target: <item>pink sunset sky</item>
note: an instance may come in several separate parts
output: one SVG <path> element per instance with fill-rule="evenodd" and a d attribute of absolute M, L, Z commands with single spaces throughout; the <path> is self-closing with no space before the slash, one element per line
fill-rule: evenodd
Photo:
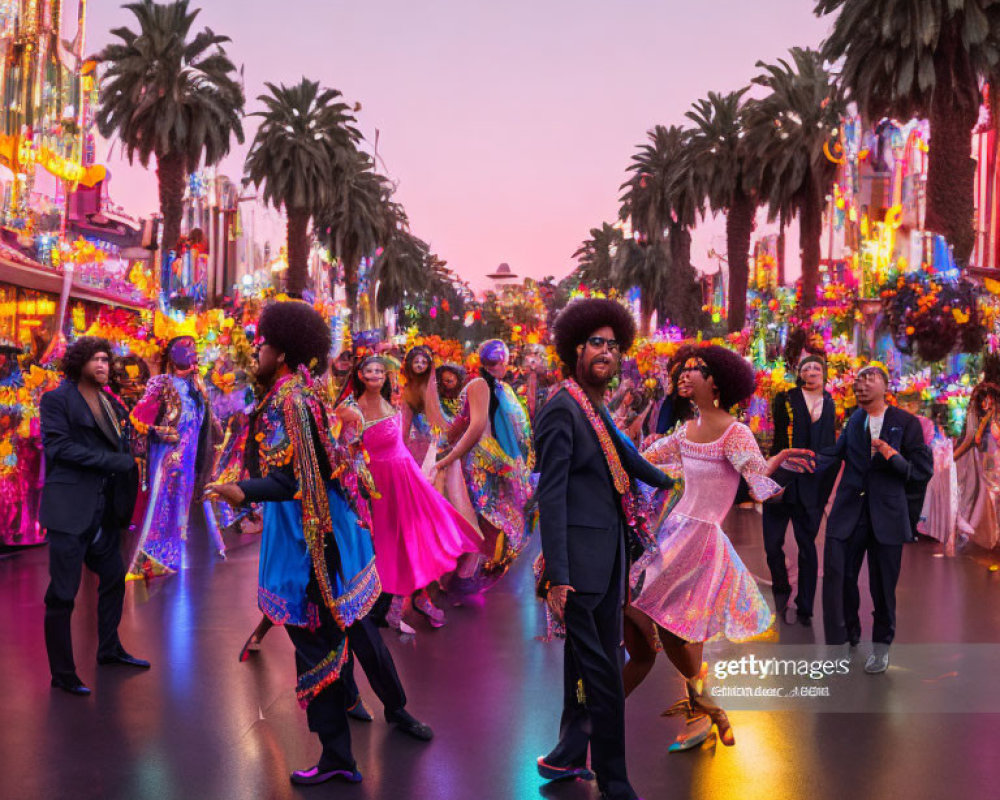
<path fill-rule="evenodd" d="M 484 276 L 505 261 L 521 276 L 566 275 L 573 267 L 572 254 L 591 228 L 616 217 L 618 190 L 635 147 L 654 124 L 682 124 L 690 103 L 710 90 L 728 91 L 749 83 L 759 59 L 773 61 L 793 46 L 818 46 L 831 22 L 813 17 L 813 0 L 509 0 L 505 2 L 370 0 L 351 2 L 316 0 L 203 0 L 198 25 L 232 37 L 228 52 L 238 67 L 244 64 L 248 112 L 256 110 L 265 81 L 295 83 L 304 75 L 340 90 L 350 102 L 362 102 L 358 125 L 371 146 L 379 130 L 379 153 L 414 229 L 462 277 L 480 289 L 488 284 Z M 98 153 L 113 173 L 112 197 L 136 215 L 145 215 L 157 209 L 155 174 L 128 165 L 116 145 L 109 159 L 104 147 Z M 90 1 L 86 49 L 93 53 L 112 40 L 111 27 L 135 27 L 134 16 L 113 1 Z M 694 261 L 704 271 L 715 270 L 708 248 L 724 251 L 723 224 L 707 222 L 695 233 Z M 257 211 L 258 239 L 270 239 L 274 250 L 283 243 L 283 226 L 278 213 Z M 236 147 L 220 170 L 238 180 L 256 121 L 247 119 L 247 145 Z M 796 274 L 793 238 L 788 254 L 789 274 Z M 75 18 L 75 3 L 69 1 L 64 13 Z"/>

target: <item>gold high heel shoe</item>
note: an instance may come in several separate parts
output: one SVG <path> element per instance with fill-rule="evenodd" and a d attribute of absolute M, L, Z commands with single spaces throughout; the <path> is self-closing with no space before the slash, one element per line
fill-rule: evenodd
<path fill-rule="evenodd" d="M 698 675 L 686 681 L 687 697 L 674 704 L 671 708 L 664 712 L 662 716 L 686 715 L 688 727 L 700 723 L 699 730 L 682 734 L 668 748 L 668 752 L 682 752 L 693 749 L 706 741 L 714 728 L 723 745 L 729 747 L 735 744 L 734 734 L 726 712 L 704 694 L 704 682 L 707 677 L 708 667 L 707 663 L 703 663 Z"/>

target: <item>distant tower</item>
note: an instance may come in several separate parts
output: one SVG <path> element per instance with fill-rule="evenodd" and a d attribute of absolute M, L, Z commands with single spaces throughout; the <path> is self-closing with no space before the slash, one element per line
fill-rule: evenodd
<path fill-rule="evenodd" d="M 501 263 L 496 271 L 487 275 L 493 282 L 495 291 L 499 291 L 505 286 L 513 284 L 518 278 L 513 272 L 508 263 Z"/>

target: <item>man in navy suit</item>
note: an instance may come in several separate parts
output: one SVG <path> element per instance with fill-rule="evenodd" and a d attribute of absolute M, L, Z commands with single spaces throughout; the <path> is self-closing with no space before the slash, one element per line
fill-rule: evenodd
<path fill-rule="evenodd" d="M 885 402 L 889 376 L 880 367 L 868 366 L 858 373 L 854 388 L 859 407 L 849 420 L 835 446 L 821 454 L 819 470 L 835 469 L 843 462 L 844 470 L 827 524 L 824 557 L 823 599 L 826 642 L 832 645 L 857 644 L 861 635 L 858 580 L 862 561 L 867 553 L 870 589 L 874 606 L 873 651 L 864 668 L 869 674 L 883 673 L 889 666 L 889 648 L 895 633 L 895 591 L 900 571 L 903 544 L 914 539 L 908 512 L 907 487 L 926 483 L 933 473 L 933 460 L 916 417 Z"/>
<path fill-rule="evenodd" d="M 603 401 L 608 384 L 619 370 L 621 355 L 629 349 L 635 338 L 635 325 L 627 309 L 613 300 L 591 299 L 572 302 L 558 316 L 552 332 L 567 380 L 539 414 L 535 433 L 540 477 L 537 490 L 540 529 L 545 566 L 540 587 L 557 619 L 565 622 L 564 699 L 559 742 L 551 752 L 538 760 L 538 772 L 546 781 L 594 777 L 586 767 L 588 747 L 601 796 L 610 800 L 635 800 L 636 796 L 627 775 L 625 751 L 623 665 L 623 612 L 628 555 L 626 541 L 628 497 L 635 477 L 652 486 L 669 489 L 673 480 L 643 459 L 615 429 Z"/>
<path fill-rule="evenodd" d="M 77 675 L 72 652 L 71 618 L 84 564 L 99 576 L 98 599 L 98 662 L 148 668 L 150 663 L 127 654 L 117 636 L 125 592 L 125 567 L 120 554 L 120 530 L 131 518 L 138 486 L 137 468 L 129 447 L 126 410 L 102 389 L 109 381 L 111 346 L 105 339 L 84 336 L 68 348 L 62 363 L 65 378 L 57 388 L 43 395 L 40 405 L 41 431 L 45 457 L 45 483 L 41 497 L 40 522 L 47 530 L 49 545 L 50 583 L 45 596 L 45 637 L 53 686 L 78 696 L 91 693 Z"/>

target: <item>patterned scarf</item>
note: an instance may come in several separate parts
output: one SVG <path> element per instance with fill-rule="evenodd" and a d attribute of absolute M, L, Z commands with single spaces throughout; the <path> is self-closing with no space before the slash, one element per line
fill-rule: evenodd
<path fill-rule="evenodd" d="M 351 464 L 345 450 L 336 446 L 330 438 L 319 393 L 315 389 L 308 374 L 304 370 L 281 377 L 261 403 L 258 411 L 276 411 L 280 421 L 269 437 L 262 429 L 254 438 L 271 446 L 264 460 L 269 464 L 291 463 L 300 488 L 296 499 L 301 500 L 303 516 L 303 532 L 317 584 L 324 602 L 340 628 L 345 629 L 369 612 L 381 591 L 373 559 L 359 576 L 342 576 L 349 589 L 337 597 L 335 582 L 329 573 L 326 555 L 327 541 L 333 529 L 326 484 L 313 438 L 313 422 L 333 473 L 329 478 L 338 481 L 349 504 L 363 526 L 371 519 L 360 511 L 363 501 L 358 497 L 356 481 L 351 480 Z"/>
<path fill-rule="evenodd" d="M 631 487 L 631 481 L 621 462 L 620 456 L 612 440 L 606 425 L 600 418 L 599 413 L 584 391 L 572 378 L 564 380 L 563 386 L 580 407 L 598 438 L 602 450 L 616 490 L 621 495 L 627 495 Z"/>
<path fill-rule="evenodd" d="M 646 528 L 646 521 L 641 509 L 641 501 L 637 487 L 631 480 L 621 461 L 618 449 L 612 437 L 612 430 L 623 447 L 635 447 L 632 443 L 616 429 L 605 411 L 602 413 L 597 410 L 584 391 L 572 378 L 563 381 L 562 386 L 580 407 L 595 433 L 600 445 L 616 491 L 620 496 L 626 524 L 636 532 L 644 546 L 648 546 L 653 539 Z"/>

